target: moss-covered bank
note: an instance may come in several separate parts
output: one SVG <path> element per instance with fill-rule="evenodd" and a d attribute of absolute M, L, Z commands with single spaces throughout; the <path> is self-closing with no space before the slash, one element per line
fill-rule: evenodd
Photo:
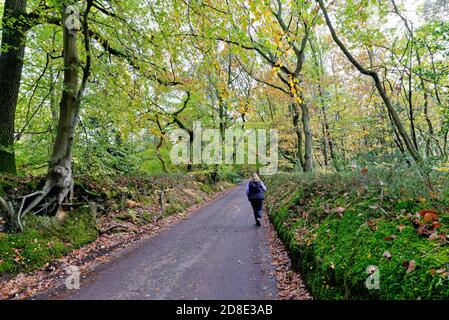
<path fill-rule="evenodd" d="M 299 268 L 315 299 L 449 299 L 449 244 L 447 235 L 449 231 L 449 184 L 447 175 L 434 173 L 431 178 L 432 190 L 412 171 L 392 170 L 365 170 L 343 174 L 332 173 L 311 175 L 299 174 L 281 174 L 265 179 L 269 188 L 268 202 L 271 219 L 289 251 L 295 266 Z M 369 275 L 366 269 L 371 266 L 378 267 L 380 278 L 379 289 L 368 290 L 365 283 Z"/>

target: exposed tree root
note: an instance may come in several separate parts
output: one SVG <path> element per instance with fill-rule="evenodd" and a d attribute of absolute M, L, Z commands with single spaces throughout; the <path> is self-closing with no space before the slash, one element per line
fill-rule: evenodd
<path fill-rule="evenodd" d="M 19 209 L 16 214 L 14 209 L 13 204 L 0 197 L 0 213 L 2 213 L 6 219 L 8 227 L 11 231 L 23 231 L 23 221 L 27 214 L 31 213 L 36 214 L 53 215 L 57 213 L 66 199 L 68 199 L 69 205 L 73 195 L 73 188 L 74 184 L 71 173 L 71 170 L 61 166 L 57 166 L 51 170 L 47 177 L 44 187 L 40 190 L 24 196 L 20 197 L 21 201 Z"/>
<path fill-rule="evenodd" d="M 11 202 L 5 200 L 4 198 L 0 197 L 0 215 L 2 215 L 5 219 L 7 223 L 7 229 L 13 229 L 13 230 L 18 228 L 22 230 L 22 227 L 19 220 L 17 218 L 15 214 L 13 206 Z"/>
<path fill-rule="evenodd" d="M 131 228 L 125 225 L 114 225 L 102 230 L 100 230 L 100 235 L 101 235 L 112 232 L 113 230 L 118 229 L 124 229 L 122 230 L 127 231 Z"/>

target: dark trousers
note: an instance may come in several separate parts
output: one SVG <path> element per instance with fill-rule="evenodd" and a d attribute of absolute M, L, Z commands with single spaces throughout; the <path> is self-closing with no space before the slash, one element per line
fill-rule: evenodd
<path fill-rule="evenodd" d="M 264 199 L 251 199 L 250 202 L 254 212 L 255 219 L 260 219 L 262 218 L 263 200 Z"/>

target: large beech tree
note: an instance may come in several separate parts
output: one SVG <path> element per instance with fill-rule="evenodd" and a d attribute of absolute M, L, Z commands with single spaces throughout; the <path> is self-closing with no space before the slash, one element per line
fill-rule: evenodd
<path fill-rule="evenodd" d="M 77 1 L 63 1 L 61 8 L 61 17 L 63 33 L 64 83 L 60 103 L 59 118 L 53 152 L 50 162 L 46 179 L 43 189 L 24 197 L 21 208 L 17 214 L 19 223 L 25 215 L 41 204 L 40 210 L 53 211 L 60 208 L 73 186 L 72 161 L 72 149 L 74 137 L 74 132 L 78 122 L 82 97 L 87 85 L 91 68 L 91 43 L 88 20 L 88 16 L 93 4 L 93 0 L 87 0 L 81 23 L 79 9 Z M 80 82 L 80 72 L 81 64 L 77 40 L 79 30 L 84 34 L 85 61 L 83 68 L 83 75 Z M 24 206 L 26 198 L 33 198 L 29 205 Z"/>
<path fill-rule="evenodd" d="M 0 173 L 16 173 L 16 165 L 14 153 L 14 148 L 15 116 L 23 65 L 26 35 L 26 24 L 19 18 L 25 14 L 27 5 L 27 0 L 6 0 L 4 5 L 2 39 L 0 51 L 0 112 L 1 116 L 0 127 Z"/>

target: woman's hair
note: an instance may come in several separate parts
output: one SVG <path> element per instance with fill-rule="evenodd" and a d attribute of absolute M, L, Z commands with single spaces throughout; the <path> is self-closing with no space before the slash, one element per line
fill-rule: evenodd
<path fill-rule="evenodd" d="M 256 174 L 258 173 L 252 173 L 251 180 L 253 181 L 257 181 L 255 182 L 261 181 L 258 175 Z"/>

